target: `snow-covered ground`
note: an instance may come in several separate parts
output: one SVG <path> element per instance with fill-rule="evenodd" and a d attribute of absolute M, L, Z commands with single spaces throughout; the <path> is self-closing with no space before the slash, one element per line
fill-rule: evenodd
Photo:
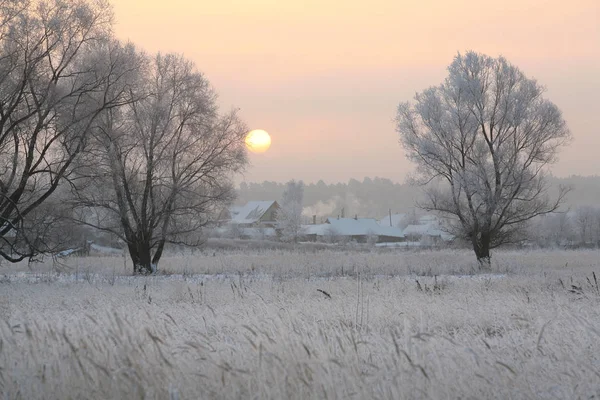
<path fill-rule="evenodd" d="M 594 276 L 600 274 L 600 251 L 496 252 L 492 271 L 478 272 L 470 251 L 386 251 L 361 252 L 325 250 L 319 252 L 262 250 L 167 256 L 161 263 L 162 276 L 132 277 L 123 257 L 65 258 L 60 266 L 48 262 L 30 266 L 2 264 L 0 269 L 0 394 L 2 398 L 50 399 L 75 398 L 228 398 L 386 398 L 596 398 L 600 393 L 600 292 Z"/>
<path fill-rule="evenodd" d="M 11 274 L 0 274 L 0 278 L 4 284 L 11 283 L 15 284 L 20 283 L 32 284 L 39 283 L 73 284 L 87 282 L 91 284 L 100 285 L 108 283 L 113 284 L 138 284 L 172 282 L 182 282 L 200 284 L 211 282 L 226 282 L 242 278 L 254 281 L 269 282 L 276 282 L 281 281 L 279 277 L 266 274 L 253 273 L 239 274 L 170 274 L 166 275 L 160 274 L 145 276 L 115 275 L 98 274 L 86 271 L 79 273 L 49 272 L 44 273 L 22 272 Z M 467 275 L 438 275 L 431 277 L 412 275 L 399 276 L 395 275 L 373 275 L 368 278 L 376 280 L 395 280 L 415 282 L 419 280 L 426 282 L 432 280 L 443 282 L 453 282 L 461 280 L 493 280 L 506 278 L 507 274 L 497 273 L 482 273 Z M 327 276 L 316 276 L 304 278 L 289 278 L 288 281 L 301 283 L 302 281 L 315 282 L 320 282 L 344 280 L 356 280 L 355 276 L 346 276 L 337 277 Z"/>
<path fill-rule="evenodd" d="M 108 255 L 122 255 L 124 250 L 120 249 L 111 247 L 103 246 L 95 244 L 91 244 L 90 247 L 90 251 L 94 253 L 96 253 Z"/>
<path fill-rule="evenodd" d="M 375 246 L 378 247 L 392 247 L 405 248 L 422 247 L 422 242 L 417 242 L 406 241 L 402 242 L 386 242 L 376 243 Z"/>

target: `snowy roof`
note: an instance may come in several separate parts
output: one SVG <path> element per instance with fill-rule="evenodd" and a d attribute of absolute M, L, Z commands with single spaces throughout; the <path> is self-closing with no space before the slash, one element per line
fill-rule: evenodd
<path fill-rule="evenodd" d="M 346 236 L 351 236 L 374 235 L 396 237 L 404 237 L 401 229 L 392 227 L 382 227 L 375 219 L 365 218 L 358 219 L 346 218 L 334 219 L 336 218 L 329 218 L 323 228 L 318 229 L 327 229 L 329 232 L 332 231 L 339 235 Z"/>
<path fill-rule="evenodd" d="M 330 224 L 318 224 L 316 225 L 305 225 L 301 228 L 303 228 L 303 233 L 307 235 L 311 235 L 324 236 L 332 232 L 332 228 Z"/>
<path fill-rule="evenodd" d="M 350 236 L 359 235 L 375 234 L 381 228 L 375 219 L 370 219 L 360 218 L 362 219 L 344 218 L 338 219 L 330 218 L 327 221 L 338 234 Z"/>
<path fill-rule="evenodd" d="M 420 225 L 411 224 L 406 227 L 402 232 L 406 235 L 425 235 L 427 234 L 433 236 L 440 236 L 437 234 L 437 230 L 433 228 L 430 224 L 418 224 Z"/>
<path fill-rule="evenodd" d="M 391 226 L 394 227 L 398 227 L 405 218 L 406 214 L 402 213 L 400 214 L 392 214 L 391 217 Z M 389 214 L 378 221 L 379 225 L 387 227 L 390 227 L 390 218 Z"/>
<path fill-rule="evenodd" d="M 275 201 L 250 201 L 245 205 L 241 207 L 233 207 L 230 209 L 231 217 L 231 222 L 238 224 L 249 224 L 257 222 L 264 214 L 264 213 L 276 203 Z"/>
<path fill-rule="evenodd" d="M 378 236 L 397 237 L 403 237 L 405 236 L 403 232 L 400 228 L 396 227 L 382 226 L 380 226 L 379 230 L 377 233 Z"/>

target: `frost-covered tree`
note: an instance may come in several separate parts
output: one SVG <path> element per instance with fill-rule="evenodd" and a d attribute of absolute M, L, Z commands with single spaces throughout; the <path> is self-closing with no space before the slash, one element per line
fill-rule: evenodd
<path fill-rule="evenodd" d="M 414 225 L 419 224 L 419 219 L 416 213 L 415 209 L 411 209 L 401 220 L 398 227 L 402 229 L 404 229 L 409 225 Z"/>
<path fill-rule="evenodd" d="M 244 139 L 247 129 L 234 112 L 219 114 L 215 93 L 204 76 L 198 71 L 193 63 L 178 55 L 160 55 L 150 58 L 138 54 L 130 56 L 133 64 L 140 65 L 138 82 L 129 89 L 130 102 L 125 106 L 105 114 L 93 135 L 89 151 L 77 172 L 81 175 L 76 187 L 77 205 L 80 209 L 93 208 L 106 218 L 93 221 L 85 218 L 82 222 L 118 236 L 126 245 L 134 267 L 134 273 L 149 273 L 156 270 L 166 244 L 199 245 L 199 230 L 213 220 L 224 205 L 230 202 L 234 195 L 231 179 L 233 174 L 243 168 L 247 162 Z"/>
<path fill-rule="evenodd" d="M 581 206 L 576 209 L 574 213 L 574 222 L 576 226 L 579 242 L 584 245 L 596 244 L 595 245 L 600 244 L 600 208 L 587 205 L 589 206 Z"/>
<path fill-rule="evenodd" d="M 546 214 L 534 219 L 529 222 L 527 236 L 532 242 L 542 247 L 559 247 L 568 245 L 573 243 L 575 238 L 575 233 L 573 229 L 573 222 L 567 212 L 558 212 L 556 213 Z"/>
<path fill-rule="evenodd" d="M 581 244 L 585 244 L 591 242 L 593 239 L 593 231 L 595 215 L 595 209 L 590 206 L 581 206 L 576 209 L 575 214 L 575 221 L 577 228 L 579 236 L 579 240 Z"/>
<path fill-rule="evenodd" d="M 47 235 L 57 223 L 54 216 L 45 216 L 41 207 L 56 190 L 60 182 L 71 173 L 74 162 L 85 148 L 88 135 L 99 116 L 109 109 L 122 104 L 123 92 L 113 88 L 122 87 L 123 69 L 98 57 L 98 51 L 109 42 L 112 16 L 109 5 L 104 0 L 43 0 L 35 1 L 12 0 L 0 2 L 0 257 L 15 262 L 42 252 L 52 251 L 57 243 Z M 46 212 L 52 209 L 44 206 Z"/>
<path fill-rule="evenodd" d="M 397 131 L 408 158 L 418 165 L 417 178 L 422 183 L 435 180 L 443 182 L 441 186 L 426 190 L 427 200 L 419 206 L 427 210 L 436 210 L 451 220 L 454 234 L 471 242 L 477 258 L 485 266 L 489 265 L 490 249 L 517 240 L 525 222 L 537 216 L 555 211 L 565 196 L 566 190 L 562 189 L 557 198 L 550 200 L 547 194 L 546 167 L 556 160 L 557 150 L 571 138 L 559 108 L 543 97 L 544 89 L 536 80 L 527 77 L 515 66 L 502 57 L 494 58 L 473 52 L 457 55 L 448 69 L 448 76 L 442 84 L 427 89 L 416 95 L 414 103 L 400 103 L 396 115 Z"/>
<path fill-rule="evenodd" d="M 277 221 L 278 225 L 281 230 L 282 239 L 286 241 L 291 241 L 296 242 L 302 233 L 302 219 L 304 188 L 304 183 L 301 181 L 290 180 L 286 185 L 286 187 L 282 197 L 280 208 L 277 212 Z"/>

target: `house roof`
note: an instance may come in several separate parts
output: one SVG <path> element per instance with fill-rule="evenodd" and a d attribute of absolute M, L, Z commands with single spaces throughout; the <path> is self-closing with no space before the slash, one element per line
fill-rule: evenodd
<path fill-rule="evenodd" d="M 330 232 L 332 231 L 339 235 L 346 236 L 354 236 L 373 235 L 395 237 L 404 237 L 401 229 L 393 227 L 386 227 L 379 225 L 376 219 L 364 218 L 357 219 L 347 218 L 342 218 L 338 219 L 334 218 L 328 218 L 327 224 L 322 224 L 320 228 L 314 228 L 318 230 L 327 230 L 324 232 Z"/>
<path fill-rule="evenodd" d="M 422 235 L 439 236 L 437 230 L 430 224 L 411 224 L 406 227 L 402 232 L 406 235 Z"/>
<path fill-rule="evenodd" d="M 375 219 L 369 219 L 363 218 L 359 219 L 347 218 L 342 218 L 338 219 L 334 218 L 328 218 L 327 223 L 339 234 L 350 236 L 374 234 L 381 228 Z"/>
<path fill-rule="evenodd" d="M 251 224 L 257 222 L 277 201 L 250 201 L 245 205 L 241 207 L 233 207 L 230 209 L 231 217 L 231 222 L 238 224 Z"/>
<path fill-rule="evenodd" d="M 303 228 L 303 233 L 307 235 L 311 235 L 324 236 L 332 232 L 332 229 L 330 224 L 319 224 L 315 225 L 304 225 Z"/>
<path fill-rule="evenodd" d="M 379 230 L 377 233 L 378 236 L 397 237 L 401 238 L 405 236 L 403 230 L 398 227 L 380 226 Z"/>

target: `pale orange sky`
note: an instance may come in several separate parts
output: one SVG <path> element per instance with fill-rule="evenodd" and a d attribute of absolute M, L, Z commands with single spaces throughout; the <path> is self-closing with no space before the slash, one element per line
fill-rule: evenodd
<path fill-rule="evenodd" d="M 454 55 L 459 51 L 474 50 L 493 56 L 501 54 L 547 87 L 547 97 L 561 108 L 574 136 L 573 144 L 563 150 L 553 172 L 558 176 L 600 174 L 600 0 L 511 0 L 490 2 L 486 0 L 303 0 L 113 0 L 119 37 L 133 42 L 146 51 L 179 52 L 194 60 L 218 91 L 223 108 L 239 107 L 243 118 L 252 129 L 266 129 L 274 142 L 266 154 L 251 155 L 252 164 L 241 179 L 248 181 L 303 179 L 306 183 L 324 179 L 327 183 L 378 176 L 401 182 L 413 168 L 405 158 L 392 122 L 397 104 L 412 98 L 416 92 L 441 82 Z"/>

